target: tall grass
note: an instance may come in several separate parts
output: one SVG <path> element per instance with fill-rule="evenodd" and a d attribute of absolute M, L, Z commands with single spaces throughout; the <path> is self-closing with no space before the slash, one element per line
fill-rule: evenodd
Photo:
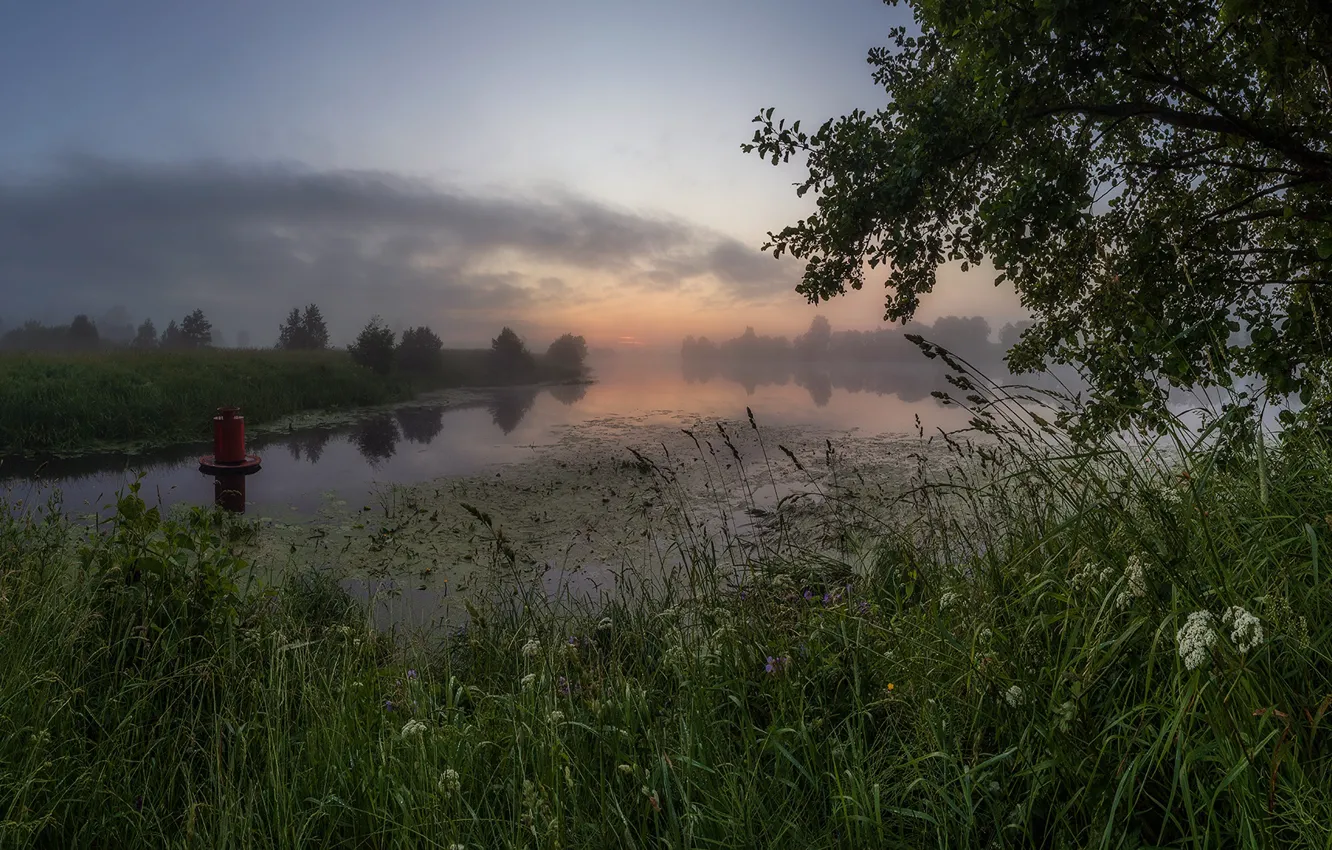
<path fill-rule="evenodd" d="M 127 444 L 164 443 L 208 438 L 212 411 L 220 405 L 239 404 L 250 422 L 261 423 L 299 411 L 349 407 L 390 402 L 410 397 L 411 388 L 402 380 L 386 380 L 354 364 L 346 352 L 294 352 L 209 350 L 197 351 L 124 351 L 89 354 L 5 354 L 0 357 L 0 455 L 13 453 L 79 451 Z"/>
<path fill-rule="evenodd" d="M 1168 454 L 1115 444 L 1070 445 L 1053 428 L 998 429 L 1029 412 L 975 391 L 978 422 L 1000 438 L 971 444 L 947 436 L 958 461 L 943 472 L 928 469 L 885 518 L 865 516 L 838 483 L 822 483 L 822 513 L 773 517 L 772 531 L 732 546 L 711 545 L 686 513 L 670 548 L 682 574 L 626 573 L 616 596 L 591 605 L 520 586 L 475 603 L 466 627 L 430 645 L 375 634 L 327 576 L 305 572 L 266 590 L 247 589 L 243 527 L 202 512 L 164 522 L 130 492 L 100 529 L 82 533 L 58 519 L 7 518 L 0 532 L 0 843 L 9 846 L 737 847 L 1327 847 L 1332 840 L 1332 748 L 1325 725 L 1332 696 L 1326 545 L 1332 534 L 1332 452 L 1318 434 L 1287 433 L 1259 464 L 1253 449 L 1223 457 L 1192 438 Z M 501 572 L 520 560 L 498 535 L 495 567 Z M 812 474 L 819 460 L 787 456 Z"/>

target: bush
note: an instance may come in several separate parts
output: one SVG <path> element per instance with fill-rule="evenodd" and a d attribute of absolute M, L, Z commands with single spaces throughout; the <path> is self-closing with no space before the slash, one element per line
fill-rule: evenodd
<path fill-rule="evenodd" d="M 535 359 L 522 339 L 510 328 L 506 326 L 497 337 L 493 339 L 490 352 L 490 368 L 493 381 L 498 384 L 526 383 L 532 380 L 535 374 Z"/>
<path fill-rule="evenodd" d="M 588 348 L 585 340 L 581 335 L 577 336 L 567 333 L 551 343 L 546 353 L 546 362 L 554 374 L 561 377 L 579 377 L 583 375 Z"/>
<path fill-rule="evenodd" d="M 376 314 L 359 333 L 355 343 L 348 347 L 354 361 L 380 375 L 389 375 L 393 369 L 395 358 L 395 333 L 384 325 L 380 317 Z"/>
<path fill-rule="evenodd" d="M 405 330 L 397 348 L 397 361 L 400 368 L 407 372 L 419 374 L 438 374 L 442 366 L 442 354 L 443 342 L 429 327 L 421 326 Z"/>

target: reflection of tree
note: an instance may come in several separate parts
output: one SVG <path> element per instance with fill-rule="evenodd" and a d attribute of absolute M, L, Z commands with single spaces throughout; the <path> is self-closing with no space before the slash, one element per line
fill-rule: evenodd
<path fill-rule="evenodd" d="M 688 383 L 706 383 L 716 376 L 718 369 L 715 361 L 711 359 L 684 358 L 682 368 L 684 380 Z"/>
<path fill-rule="evenodd" d="M 333 434 L 332 430 L 320 429 L 296 433 L 290 436 L 285 440 L 286 446 L 293 459 L 298 461 L 303 458 L 313 465 L 319 461 L 326 446 Z"/>
<path fill-rule="evenodd" d="M 497 391 L 492 397 L 488 406 L 494 424 L 498 426 L 506 435 L 512 432 L 520 423 L 532 406 L 539 391 L 534 388 L 517 388 L 513 389 Z"/>
<path fill-rule="evenodd" d="M 758 362 L 750 361 L 716 361 L 704 372 L 702 363 L 683 361 L 682 370 L 686 381 L 708 381 L 717 373 L 723 378 L 743 386 L 747 394 L 753 394 L 759 386 L 788 384 L 794 377 L 796 383 L 807 390 L 816 406 L 822 407 L 828 404 L 835 389 L 853 393 L 867 392 L 882 395 L 894 395 L 905 401 L 912 402 L 928 397 L 933 390 L 950 389 L 943 376 L 947 369 L 941 360 L 929 360 L 922 358 L 908 362 L 849 362 L 825 361 L 815 370 L 797 362 L 787 361 Z M 1001 368 L 992 375 L 999 378 L 1006 374 Z"/>
<path fill-rule="evenodd" d="M 386 413 L 362 420 L 353 431 L 352 440 L 362 455 L 372 466 L 393 456 L 400 433 L 393 417 Z"/>
<path fill-rule="evenodd" d="M 413 443 L 428 444 L 443 430 L 443 409 L 439 407 L 413 406 L 400 408 L 396 412 L 397 422 L 400 427 L 403 438 Z"/>
<path fill-rule="evenodd" d="M 816 406 L 821 408 L 826 406 L 831 398 L 833 387 L 830 375 L 824 371 L 805 372 L 797 377 L 797 383 L 808 391 L 812 400 Z"/>
<path fill-rule="evenodd" d="M 553 385 L 548 388 L 551 395 L 565 405 L 572 405 L 583 399 L 586 394 L 586 385 L 579 383 L 562 383 Z"/>

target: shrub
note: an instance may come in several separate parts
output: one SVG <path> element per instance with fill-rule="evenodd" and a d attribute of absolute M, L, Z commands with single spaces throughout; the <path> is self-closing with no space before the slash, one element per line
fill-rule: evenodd
<path fill-rule="evenodd" d="M 360 332 L 355 342 L 348 348 L 355 362 L 381 375 L 388 375 L 393 369 L 395 357 L 395 333 L 384 325 L 380 317 L 376 314 Z"/>

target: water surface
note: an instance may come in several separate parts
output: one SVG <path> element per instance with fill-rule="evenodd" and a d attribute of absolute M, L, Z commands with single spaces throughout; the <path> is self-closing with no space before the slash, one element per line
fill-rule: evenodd
<path fill-rule="evenodd" d="M 263 457 L 262 470 L 243 481 L 246 510 L 272 516 L 308 514 L 329 497 L 371 504 L 384 483 L 419 483 L 445 476 L 472 476 L 501 464 L 521 461 L 571 428 L 613 430 L 632 440 L 635 427 L 676 424 L 683 427 L 720 420 L 745 420 L 748 407 L 761 425 L 804 426 L 869 435 L 916 432 L 918 425 L 928 430 L 962 427 L 968 415 L 929 396 L 932 389 L 946 389 L 940 365 L 928 360 L 897 364 L 864 364 L 802 368 L 755 364 L 710 369 L 686 368 L 678 361 L 651 361 L 627 355 L 595 363 L 593 384 L 501 389 L 474 394 L 463 403 L 429 400 L 373 411 L 333 427 L 315 427 L 251 437 L 248 448 Z M 46 461 L 10 460 L 0 465 L 0 490 L 29 506 L 42 503 L 58 488 L 67 511 L 84 512 L 106 506 L 118 489 L 142 474 L 143 494 L 150 502 L 211 504 L 216 494 L 216 481 L 197 469 L 198 458 L 212 449 L 201 442 L 133 455 L 104 455 Z"/>

